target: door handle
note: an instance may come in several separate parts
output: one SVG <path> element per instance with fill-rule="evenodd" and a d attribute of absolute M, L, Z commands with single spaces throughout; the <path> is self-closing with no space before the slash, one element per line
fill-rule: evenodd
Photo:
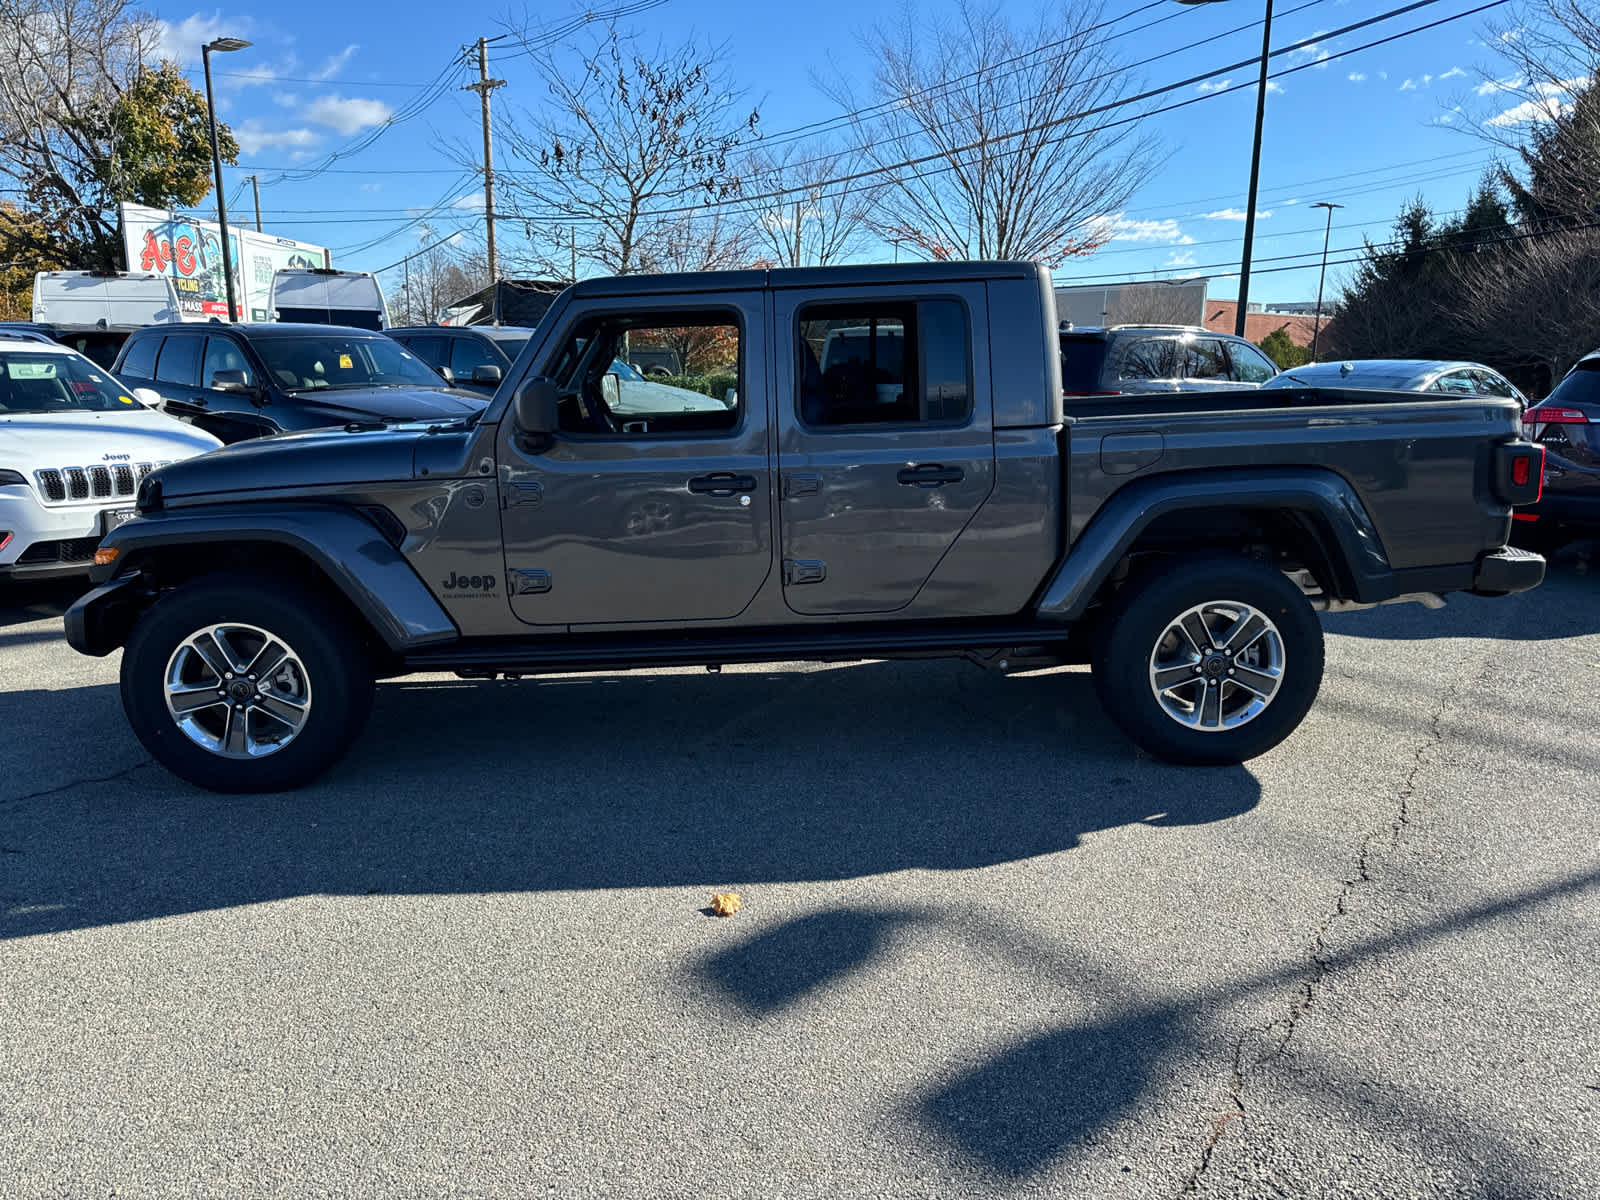
<path fill-rule="evenodd" d="M 752 475 L 726 472 L 720 472 L 692 478 L 688 481 L 688 490 L 692 493 L 716 496 L 730 496 L 738 493 L 755 491 L 758 485 L 756 477 Z"/>
<path fill-rule="evenodd" d="M 190 402 L 195 408 L 207 408 L 207 399 L 203 396 L 195 396 L 191 398 Z"/>
<path fill-rule="evenodd" d="M 896 476 L 898 484 L 925 488 L 942 486 L 947 483 L 958 483 L 964 479 L 964 471 L 958 467 L 947 467 L 937 464 L 926 464 L 904 468 L 898 471 Z"/>

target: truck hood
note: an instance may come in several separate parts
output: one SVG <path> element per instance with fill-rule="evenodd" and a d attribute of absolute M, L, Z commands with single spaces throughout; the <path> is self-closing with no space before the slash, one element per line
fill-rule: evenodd
<path fill-rule="evenodd" d="M 431 437 L 429 424 L 416 423 L 377 428 L 329 428 L 238 442 L 200 458 L 175 464 L 157 473 L 165 503 L 182 502 L 185 498 L 214 499 L 226 493 L 280 489 L 326 487 L 337 491 L 368 483 L 412 480 L 415 449 L 420 439 Z"/>
<path fill-rule="evenodd" d="M 292 392 L 298 410 L 333 424 L 384 418 L 401 421 L 421 421 L 451 419 L 472 415 L 487 407 L 486 397 L 462 390 L 439 390 L 389 387 L 385 388 L 337 389 Z"/>
<path fill-rule="evenodd" d="M 17 471 L 28 476 L 41 469 L 166 462 L 188 459 L 219 447 L 221 443 L 209 434 L 140 404 L 125 411 L 0 414 L 0 468 Z"/>

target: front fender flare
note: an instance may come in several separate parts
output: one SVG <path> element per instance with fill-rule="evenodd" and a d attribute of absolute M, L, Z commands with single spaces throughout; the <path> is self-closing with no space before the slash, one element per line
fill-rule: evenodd
<path fill-rule="evenodd" d="M 384 536 L 374 523 L 350 507 L 318 504 L 241 504 L 152 513 L 118 527 L 103 540 L 100 547 L 119 551 L 113 566 L 96 566 L 91 577 L 99 586 L 74 604 L 66 616 L 67 639 L 79 652 L 102 656 L 121 645 L 131 621 L 112 619 L 101 607 L 129 603 L 129 589 L 126 585 L 155 552 L 186 547 L 201 554 L 208 545 L 233 549 L 256 542 L 285 547 L 303 556 L 353 605 L 392 652 L 402 653 L 459 638 L 459 630 L 404 556 Z"/>
<path fill-rule="evenodd" d="M 1315 469 L 1247 469 L 1178 473 L 1153 477 L 1129 484 L 1112 495 L 1091 520 L 1042 590 L 1035 612 L 1043 620 L 1070 622 L 1083 614 L 1108 576 L 1146 528 L 1168 513 L 1199 508 L 1288 511 L 1311 516 L 1330 537 L 1330 552 L 1338 556 L 1333 565 L 1359 602 L 1375 603 L 1398 594 L 1394 574 L 1375 526 L 1351 483 L 1332 471 Z"/>

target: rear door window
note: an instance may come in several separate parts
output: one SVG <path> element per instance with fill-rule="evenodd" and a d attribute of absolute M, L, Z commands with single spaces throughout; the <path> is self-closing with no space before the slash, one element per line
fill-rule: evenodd
<path fill-rule="evenodd" d="M 1186 344 L 1184 374 L 1185 378 L 1196 380 L 1226 380 L 1229 376 L 1228 360 L 1222 343 L 1219 339 L 1197 338 Z"/>
<path fill-rule="evenodd" d="M 1112 370 L 1116 381 L 1165 380 L 1178 378 L 1180 369 L 1179 342 L 1175 337 L 1162 338 L 1139 338 L 1117 343 L 1112 352 Z"/>
<path fill-rule="evenodd" d="M 180 386 L 196 386 L 200 361 L 201 338 L 193 336 L 169 336 L 165 340 L 156 364 L 155 380 Z"/>
<path fill-rule="evenodd" d="M 397 339 L 425 363 L 436 369 L 449 365 L 450 348 L 449 339 L 441 335 L 412 335 Z"/>
<path fill-rule="evenodd" d="M 160 337 L 135 338 L 129 346 L 118 374 L 133 378 L 145 380 L 153 378 L 157 351 L 162 341 Z"/>

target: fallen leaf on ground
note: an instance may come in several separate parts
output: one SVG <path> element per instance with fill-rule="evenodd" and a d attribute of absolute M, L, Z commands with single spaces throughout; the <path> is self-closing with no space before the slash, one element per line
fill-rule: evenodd
<path fill-rule="evenodd" d="M 711 899 L 711 908 L 714 914 L 720 917 L 728 917 L 739 911 L 742 906 L 742 897 L 740 893 L 734 892 L 714 893 Z"/>

